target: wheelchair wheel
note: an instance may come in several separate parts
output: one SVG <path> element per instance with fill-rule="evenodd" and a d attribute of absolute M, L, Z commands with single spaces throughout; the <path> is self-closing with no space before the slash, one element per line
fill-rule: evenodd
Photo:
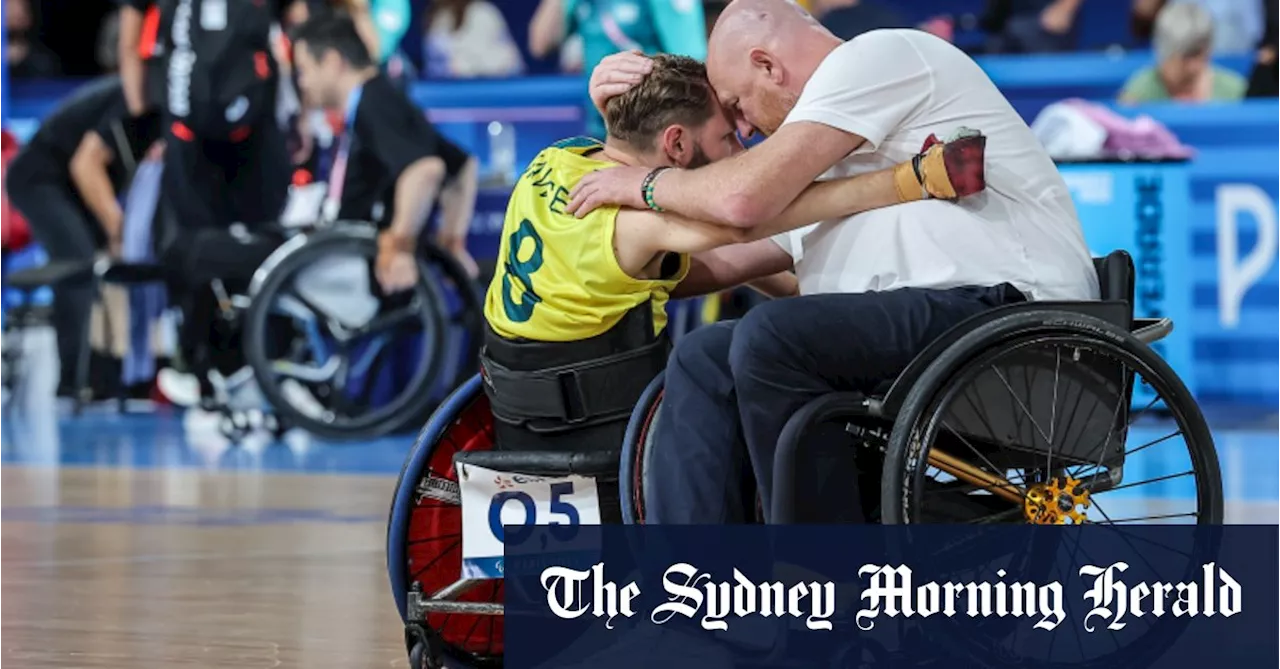
<path fill-rule="evenodd" d="M 1035 311 L 1001 317 L 964 335 L 933 362 L 908 391 L 889 436 L 881 486 L 883 522 L 898 524 L 959 523 L 1095 524 L 1109 526 L 1109 540 L 1128 543 L 1145 569 L 1154 563 L 1180 570 L 1186 582 L 1198 578 L 1200 566 L 1215 559 L 1223 513 L 1222 489 L 1216 452 L 1209 429 L 1191 395 L 1163 358 L 1130 334 L 1100 320 L 1076 314 Z M 1181 618 L 1150 618 L 1119 631 L 1107 630 L 1092 637 L 1074 628 L 1064 634 L 1081 636 L 1054 645 L 995 618 L 976 626 L 941 629 L 987 667 L 1103 668 L 1117 666 L 1148 666 L 1169 649 L 1189 622 Z M 965 573 L 947 577 L 960 582 L 991 579 L 995 564 L 1040 583 L 1076 578 L 1075 564 L 1085 536 L 1069 529 L 1033 532 L 1022 546 L 985 541 L 978 529 L 956 569 Z M 1180 545 L 1168 545 L 1131 534 L 1125 526 L 1140 523 L 1188 523 L 1200 526 Z M 1171 418 L 1156 419 L 1149 413 L 1160 402 Z M 1066 619 L 1078 619 L 1080 614 L 1068 600 Z"/>
<path fill-rule="evenodd" d="M 462 536 L 460 494 L 452 457 L 458 452 L 492 450 L 494 443 L 492 416 L 478 376 L 473 376 L 444 401 L 420 433 L 402 469 L 390 511 L 387 538 L 387 562 L 392 592 L 405 625 L 421 625 L 442 656 L 476 667 L 501 667 L 503 647 L 503 617 L 456 614 L 428 614 L 425 620 L 408 620 L 408 595 L 413 589 L 430 596 L 457 581 L 462 571 Z M 457 598 L 459 602 L 503 602 L 503 581 L 484 582 Z M 408 649 L 421 657 L 428 649 L 414 639 Z"/>
<path fill-rule="evenodd" d="M 1160 355 L 1131 335 L 1099 319 L 1042 311 L 1013 314 L 982 326 L 961 338 L 928 367 L 906 396 L 889 437 L 881 491 L 883 522 L 892 524 L 942 522 L 1029 522 L 1034 524 L 1223 523 L 1223 502 L 1219 464 L 1210 431 L 1190 392 Z M 1173 420 L 1158 420 L 1148 412 L 1161 401 Z M 1135 388 L 1155 396 L 1133 411 Z M 1126 480 L 1126 469 L 1139 472 L 1141 480 Z"/>
<path fill-rule="evenodd" d="M 657 427 L 662 416 L 662 404 L 665 392 L 665 376 L 659 373 L 644 391 L 634 408 L 625 433 L 619 464 L 619 491 L 623 524 L 646 524 L 646 500 L 651 499 L 655 493 L 651 482 L 650 465 L 657 452 L 654 442 Z M 757 493 L 754 514 L 755 523 L 763 522 L 763 510 Z"/>
<path fill-rule="evenodd" d="M 619 485 L 622 516 L 624 524 L 644 524 L 645 514 L 645 485 L 653 435 L 660 416 L 664 387 L 664 376 L 660 373 L 650 383 L 641 396 L 632 414 L 626 430 L 620 458 Z"/>
<path fill-rule="evenodd" d="M 293 239 L 259 270 L 245 318 L 243 343 L 246 357 L 267 400 L 287 423 L 322 437 L 337 440 L 369 439 L 402 429 L 426 413 L 433 399 L 430 391 L 446 361 L 445 333 L 449 323 L 433 265 L 419 261 L 420 280 L 413 289 L 394 295 L 382 295 L 371 272 L 377 252 L 376 239 L 371 230 L 340 229 Z M 365 281 L 368 289 L 350 287 Z"/>
<path fill-rule="evenodd" d="M 452 255 L 433 244 L 427 243 L 420 250 L 432 271 L 443 297 L 442 308 L 447 327 L 446 334 L 449 353 L 432 394 L 436 402 L 430 403 L 412 422 L 425 422 L 439 403 L 479 371 L 479 354 L 482 341 L 483 308 L 483 291 Z"/>

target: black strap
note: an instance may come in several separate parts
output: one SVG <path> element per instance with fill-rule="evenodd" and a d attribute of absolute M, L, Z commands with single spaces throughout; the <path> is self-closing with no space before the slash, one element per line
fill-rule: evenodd
<path fill-rule="evenodd" d="M 574 426 L 602 416 L 630 414 L 636 400 L 654 376 L 664 368 L 669 349 L 669 341 L 665 334 L 651 343 L 626 352 L 571 364 L 532 371 L 512 370 L 494 361 L 485 351 L 481 351 L 481 374 L 486 385 L 495 417 L 515 423 L 539 419 L 559 420 Z"/>

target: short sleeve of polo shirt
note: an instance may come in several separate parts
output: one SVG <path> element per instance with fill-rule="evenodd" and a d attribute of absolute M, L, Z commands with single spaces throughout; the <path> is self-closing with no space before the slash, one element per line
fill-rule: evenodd
<path fill-rule="evenodd" d="M 413 163 L 423 158 L 435 156 L 443 160 L 449 177 L 455 176 L 465 165 L 469 155 L 441 135 L 425 116 L 424 112 L 388 82 L 379 77 L 369 81 L 362 92 L 355 119 L 355 136 L 377 159 L 390 175 L 398 175 Z"/>
<path fill-rule="evenodd" d="M 857 153 L 872 152 L 926 102 L 933 91 L 933 70 L 901 30 L 880 30 L 866 33 L 841 45 L 825 58 L 806 85 L 783 125 L 805 121 L 819 123 L 863 137 L 867 142 Z"/>

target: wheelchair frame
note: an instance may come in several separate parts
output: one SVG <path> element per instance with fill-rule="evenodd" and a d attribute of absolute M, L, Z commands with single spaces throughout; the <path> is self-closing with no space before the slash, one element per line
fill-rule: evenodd
<path fill-rule="evenodd" d="M 780 438 L 775 463 L 774 496 L 770 510 L 772 523 L 796 522 L 797 466 L 804 455 L 801 437 L 809 425 L 830 420 L 869 417 L 896 421 L 890 435 L 895 435 L 884 469 L 904 469 L 907 447 L 902 421 L 946 385 L 947 375 L 972 357 L 1021 335 L 1068 334 L 1083 342 L 1105 342 L 1142 351 L 1155 375 L 1174 392 L 1179 404 L 1188 404 L 1201 425 L 1204 421 L 1188 392 L 1173 370 L 1148 346 L 1172 333 L 1173 323 L 1169 318 L 1134 319 L 1132 313 L 1134 283 L 1132 259 L 1121 250 L 1095 262 L 1102 288 L 1102 300 L 1089 302 L 1026 302 L 989 310 L 958 324 L 916 356 L 881 397 L 855 393 L 834 393 L 815 399 L 791 417 Z M 427 614 L 444 613 L 490 616 L 503 614 L 503 604 L 496 602 L 462 602 L 456 600 L 481 581 L 462 578 L 431 594 L 409 584 L 405 555 L 408 538 L 407 516 L 416 484 L 435 445 L 453 424 L 458 412 L 482 394 L 478 376 L 461 386 L 428 422 L 405 463 L 393 502 L 388 527 L 388 566 L 392 589 L 406 627 L 406 641 L 411 653 L 411 667 L 431 666 L 449 652 L 446 642 L 425 626 Z M 452 463 L 472 463 L 512 473 L 535 475 L 599 475 L 611 462 L 617 467 L 624 523 L 642 522 L 642 469 L 636 455 L 661 402 L 663 377 L 658 376 L 644 392 L 630 419 L 621 453 L 611 450 L 586 455 L 561 453 L 457 452 Z M 931 449 L 927 462 L 953 476 L 1020 504 L 1023 498 L 1010 482 L 942 451 Z M 1221 522 L 1221 482 L 1211 437 L 1206 427 L 1195 435 L 1213 456 L 1205 475 L 1211 488 L 1210 524 Z M 1133 372 L 1120 388 L 1126 413 L 1129 409 Z M 902 517 L 889 517 L 885 522 L 908 522 Z M 891 500 L 894 492 L 884 489 L 884 499 Z"/>

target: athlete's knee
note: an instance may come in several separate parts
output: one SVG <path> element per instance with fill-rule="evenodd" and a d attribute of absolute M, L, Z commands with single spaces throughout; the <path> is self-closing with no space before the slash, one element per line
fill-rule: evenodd
<path fill-rule="evenodd" d="M 788 365 L 795 354 L 794 347 L 798 343 L 787 336 L 787 329 L 794 325 L 804 325 L 791 322 L 795 315 L 786 309 L 785 300 L 776 300 L 763 303 L 753 308 L 744 316 L 735 332 L 729 355 L 729 362 L 735 378 L 763 368 L 774 368 Z"/>
<path fill-rule="evenodd" d="M 734 337 L 736 321 L 725 321 L 698 328 L 683 336 L 674 349 L 668 361 L 667 372 L 667 383 L 689 379 L 696 380 L 705 380 L 711 377 L 727 375 L 728 354 Z"/>

